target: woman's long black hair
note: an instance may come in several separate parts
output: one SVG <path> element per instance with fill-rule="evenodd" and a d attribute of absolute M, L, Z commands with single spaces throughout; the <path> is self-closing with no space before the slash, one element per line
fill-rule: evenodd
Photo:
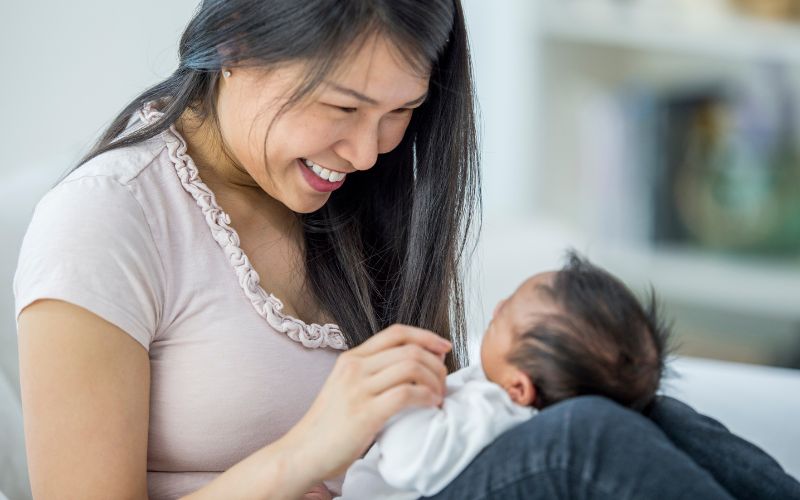
<path fill-rule="evenodd" d="M 217 123 L 216 95 L 221 69 L 245 65 L 269 66 L 286 62 L 307 61 L 309 71 L 286 106 L 291 106 L 310 93 L 348 54 L 352 54 L 372 34 L 387 36 L 404 59 L 422 73 L 430 72 L 429 96 L 415 112 L 399 147 L 378 157 L 375 167 L 348 177 L 348 181 L 317 212 L 302 215 L 308 285 L 325 309 L 331 312 L 351 347 L 362 343 L 374 333 L 396 322 L 429 329 L 454 342 L 454 353 L 446 359 L 450 371 L 467 363 L 463 272 L 472 232 L 480 218 L 480 186 L 472 75 L 463 10 L 459 0 L 203 0 L 180 39 L 180 65 L 171 76 L 140 94 L 121 111 L 76 168 L 104 152 L 146 141 L 167 129 L 188 109 Z M 152 124 L 121 136 L 131 115 L 148 101 L 159 101 L 163 116 Z"/>

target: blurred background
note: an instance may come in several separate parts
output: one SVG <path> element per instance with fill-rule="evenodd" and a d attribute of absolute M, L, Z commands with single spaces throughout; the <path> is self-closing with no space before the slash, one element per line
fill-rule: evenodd
<path fill-rule="evenodd" d="M 800 0 L 463 0 L 469 25 L 481 121 L 485 218 L 468 282 L 473 353 L 496 301 L 508 295 L 527 275 L 561 266 L 565 250 L 573 247 L 624 279 L 638 293 L 653 285 L 673 322 L 680 346 L 664 391 L 677 395 L 772 453 L 792 475 L 800 475 L 800 256 Z M 0 222 L 5 239 L 0 267 L 0 376 L 0 498 L 29 498 L 19 402 L 18 362 L 11 285 L 20 243 L 38 198 L 79 158 L 115 113 L 141 90 L 169 75 L 177 64 L 177 42 L 198 1 L 194 0 L 115 2 L 80 0 L 73 2 L 7 2 L 0 6 L 0 60 L 8 71 L 0 84 Z"/>

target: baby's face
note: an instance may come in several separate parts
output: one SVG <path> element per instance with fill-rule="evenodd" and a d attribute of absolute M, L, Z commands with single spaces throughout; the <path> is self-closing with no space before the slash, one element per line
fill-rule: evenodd
<path fill-rule="evenodd" d="M 549 285 L 556 272 L 546 272 L 534 276 L 523 282 L 511 296 L 499 302 L 495 308 L 489 325 L 483 337 L 480 354 L 482 367 L 488 380 L 504 387 L 516 401 L 515 397 L 510 391 L 513 381 L 517 379 L 521 371 L 509 362 L 507 358 L 517 336 L 531 327 L 540 316 L 559 312 L 557 308 L 538 287 L 542 285 Z"/>

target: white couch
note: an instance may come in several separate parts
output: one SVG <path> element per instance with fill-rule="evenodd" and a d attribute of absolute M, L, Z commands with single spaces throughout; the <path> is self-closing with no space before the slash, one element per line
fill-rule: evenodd
<path fill-rule="evenodd" d="M 663 385 L 665 392 L 686 402 L 700 411 L 719 420 L 733 432 L 744 437 L 769 453 L 795 478 L 800 478 L 800 371 L 778 368 L 695 358 L 678 358 L 671 364 L 676 376 L 666 380 Z"/>

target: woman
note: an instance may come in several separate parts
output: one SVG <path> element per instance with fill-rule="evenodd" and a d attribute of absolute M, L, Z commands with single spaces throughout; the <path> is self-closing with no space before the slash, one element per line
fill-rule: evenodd
<path fill-rule="evenodd" d="M 286 498 L 330 496 L 345 469 L 365 451 L 388 417 L 409 406 L 439 404 L 446 372 L 465 364 L 463 299 L 459 274 L 479 190 L 468 46 L 461 5 L 451 0 L 228 0 L 203 2 L 180 40 L 180 66 L 170 78 L 143 93 L 122 111 L 92 151 L 40 201 L 24 242 L 15 281 L 22 393 L 31 484 L 36 498 Z M 563 476 L 563 498 L 584 487 L 595 496 L 636 491 L 643 482 L 669 494 L 673 476 L 710 498 L 728 496 L 719 484 L 641 415 L 621 414 L 610 401 L 581 399 L 511 431 L 472 463 L 471 469 L 441 493 L 442 498 L 488 497 L 527 498 L 530 488 Z M 642 440 L 596 441 L 582 435 L 618 435 L 629 424 Z M 598 466 L 595 445 L 618 458 Z M 562 443 L 571 421 L 581 439 Z M 630 457 L 641 467 L 650 460 L 665 467 L 635 468 Z"/>

